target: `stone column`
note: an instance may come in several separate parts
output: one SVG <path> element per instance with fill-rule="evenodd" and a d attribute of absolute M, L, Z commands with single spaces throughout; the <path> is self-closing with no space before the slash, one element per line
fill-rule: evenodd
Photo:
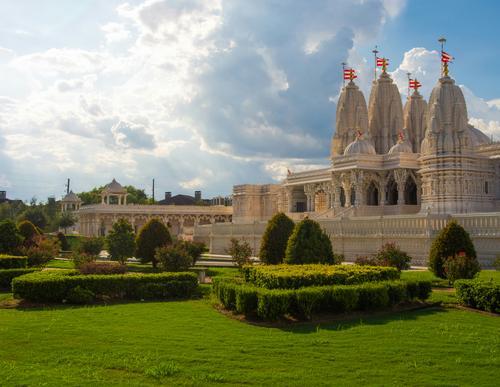
<path fill-rule="evenodd" d="M 407 175 L 407 171 L 403 169 L 399 169 L 394 171 L 394 177 L 397 185 L 398 191 L 398 198 L 397 205 L 403 205 L 404 203 L 405 191 L 405 186 Z"/>
<path fill-rule="evenodd" d="M 127 205 L 127 194 L 125 194 L 124 197 L 124 205 Z"/>

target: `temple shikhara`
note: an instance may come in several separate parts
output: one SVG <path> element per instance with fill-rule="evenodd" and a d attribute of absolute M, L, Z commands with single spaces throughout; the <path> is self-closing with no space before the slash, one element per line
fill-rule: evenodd
<path fill-rule="evenodd" d="M 413 91 L 403 104 L 398 88 L 387 72 L 388 59 L 376 57 L 376 66 L 381 68 L 373 82 L 368 102 L 355 82 L 355 70 L 344 68 L 344 79 L 348 82 L 342 89 L 337 106 L 335 128 L 331 144 L 331 163 L 328 168 L 289 174 L 281 184 L 255 185 L 236 185 L 233 190 L 233 214 L 232 223 L 195 227 L 195 237 L 206 242 L 214 253 L 224 252 L 230 237 L 246 238 L 258 252 L 261 237 L 268 219 L 278 211 L 286 212 L 294 221 L 307 217 L 317 220 L 330 236 L 334 251 L 345 255 L 348 260 L 375 252 L 385 242 L 394 241 L 415 258 L 415 263 L 425 263 L 433 236 L 452 218 L 456 219 L 472 234 L 481 264 L 488 266 L 500 249 L 500 142 L 494 142 L 482 132 L 468 123 L 467 107 L 461 89 L 450 76 L 448 68 L 451 56 L 442 49 L 441 54 L 442 72 L 427 102 L 419 92 L 420 81 L 409 78 L 409 86 Z"/>

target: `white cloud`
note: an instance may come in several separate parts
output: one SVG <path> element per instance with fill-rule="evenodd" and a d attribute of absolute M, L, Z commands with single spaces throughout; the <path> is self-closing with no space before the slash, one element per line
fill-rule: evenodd
<path fill-rule="evenodd" d="M 126 28 L 123 24 L 112 22 L 102 25 L 101 29 L 105 34 L 105 38 L 108 43 L 113 43 L 120 42 L 127 39 L 130 35 L 130 31 L 126 29 Z"/>

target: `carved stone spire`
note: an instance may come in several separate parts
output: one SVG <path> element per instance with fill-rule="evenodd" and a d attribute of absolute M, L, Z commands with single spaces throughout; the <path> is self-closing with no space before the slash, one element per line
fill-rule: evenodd
<path fill-rule="evenodd" d="M 368 118 L 366 101 L 363 94 L 354 82 L 350 81 L 342 90 L 337 104 L 336 117 L 336 126 L 335 133 L 332 139 L 332 145 L 331 150 L 332 156 L 342 155 L 347 145 L 354 141 L 357 131 L 366 132 L 368 128 Z"/>
<path fill-rule="evenodd" d="M 425 135 L 425 116 L 427 107 L 427 103 L 420 93 L 416 89 L 412 95 L 408 98 L 404 108 L 404 127 L 408 136 L 407 140 L 411 143 L 412 147 L 414 153 L 419 153 L 420 149 L 421 143 Z"/>
<path fill-rule="evenodd" d="M 389 150 L 398 140 L 398 134 L 403 127 L 403 111 L 401 98 L 397 86 L 386 72 L 382 72 L 378 80 L 374 81 L 370 96 L 368 112 L 369 127 L 369 131 L 378 154 L 386 154 Z"/>

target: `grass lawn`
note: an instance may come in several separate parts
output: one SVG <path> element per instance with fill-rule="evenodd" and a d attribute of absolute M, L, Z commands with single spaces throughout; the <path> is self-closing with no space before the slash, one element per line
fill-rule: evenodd
<path fill-rule="evenodd" d="M 221 383 L 232 385 L 314 386 L 389 385 L 423 386 L 496 385 L 500 377 L 500 326 L 498 318 L 467 311 L 437 308 L 321 325 L 309 324 L 284 328 L 270 328 L 250 325 L 228 318 L 215 310 L 208 299 L 186 301 L 119 304 L 108 306 L 42 309 L 0 309 L 0 385 L 65 385 L 84 386 L 107 385 L 215 385 Z"/>

